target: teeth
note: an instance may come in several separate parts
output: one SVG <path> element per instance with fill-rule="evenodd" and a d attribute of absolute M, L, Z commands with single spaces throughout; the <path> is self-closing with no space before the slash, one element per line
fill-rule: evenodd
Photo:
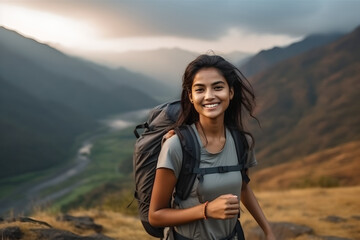
<path fill-rule="evenodd" d="M 214 104 L 210 104 L 204 105 L 206 108 L 211 108 L 215 107 L 219 105 L 218 103 Z"/>

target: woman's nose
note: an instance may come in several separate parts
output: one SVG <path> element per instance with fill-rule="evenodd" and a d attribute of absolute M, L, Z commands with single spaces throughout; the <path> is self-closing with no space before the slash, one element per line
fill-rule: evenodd
<path fill-rule="evenodd" d="M 214 92 L 211 90 L 207 90 L 205 94 L 205 99 L 213 99 L 214 97 Z"/>

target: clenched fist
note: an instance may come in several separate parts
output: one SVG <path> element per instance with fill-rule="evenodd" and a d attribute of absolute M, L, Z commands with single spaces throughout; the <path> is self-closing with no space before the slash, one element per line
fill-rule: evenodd
<path fill-rule="evenodd" d="M 237 217 L 239 212 L 240 206 L 239 200 L 237 196 L 232 194 L 225 194 L 227 195 L 222 195 L 212 201 L 208 203 L 206 210 L 206 216 L 209 217 L 219 219 L 227 219 Z"/>

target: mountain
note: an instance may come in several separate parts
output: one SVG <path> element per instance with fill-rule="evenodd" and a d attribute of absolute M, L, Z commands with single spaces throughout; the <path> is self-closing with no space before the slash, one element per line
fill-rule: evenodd
<path fill-rule="evenodd" d="M 44 44 L 41 44 L 31 39 L 25 38 L 17 33 L 0 27 L 0 48 L 1 52 L 0 65 L 0 71 L 3 79 L 24 90 L 40 99 L 45 99 L 57 102 L 87 115 L 94 117 L 103 117 L 104 115 L 153 106 L 158 103 L 148 94 L 144 90 L 158 89 L 163 86 L 155 81 L 151 82 L 149 78 L 145 79 L 143 76 L 125 71 L 117 71 L 102 67 L 89 62 L 68 56 Z M 114 74 L 103 74 L 107 71 Z M 147 85 L 143 84 L 147 81 Z"/>
<path fill-rule="evenodd" d="M 360 26 L 351 33 L 346 35 L 334 42 L 322 47 L 317 48 L 278 64 L 268 70 L 262 72 L 251 79 L 258 101 L 257 115 L 263 127 L 259 129 L 253 122 L 249 122 L 249 128 L 253 129 L 257 140 L 257 155 L 261 162 L 260 167 L 272 166 L 278 164 L 301 158 L 314 153 L 360 139 L 360 109 L 358 105 L 360 101 Z"/>
<path fill-rule="evenodd" d="M 242 52 L 238 51 L 234 51 L 226 54 L 218 54 L 222 56 L 233 64 L 237 66 L 240 66 L 246 63 L 251 58 L 255 55 L 251 53 Z"/>
<path fill-rule="evenodd" d="M 93 63 L 66 55 L 46 45 L 24 37 L 13 31 L 0 27 L 0 133 L 0 178 L 4 178 L 54 167 L 69 160 L 71 156 L 76 138 L 83 133 L 93 130 L 98 127 L 98 120 L 110 115 L 126 111 L 151 107 L 158 104 L 155 99 L 145 92 L 152 88 L 161 89 L 161 85 L 150 79 L 126 70 L 115 70 L 97 65 Z"/>
<path fill-rule="evenodd" d="M 275 65 L 275 64 L 305 52 L 317 47 L 323 46 L 340 38 L 343 34 L 336 33 L 332 34 L 319 34 L 311 35 L 300 41 L 292 44 L 286 47 L 275 47 L 271 49 L 267 50 L 263 50 L 254 56 L 250 58 L 244 63 L 238 65 L 240 70 L 244 73 L 245 76 L 249 77 L 261 72 Z"/>
<path fill-rule="evenodd" d="M 1 178 L 33 171 L 48 168 L 65 161 L 69 158 L 70 151 L 75 137 L 81 133 L 97 126 L 94 122 L 72 110 L 61 105 L 55 102 L 40 100 L 30 95 L 26 92 L 16 87 L 5 81 L 0 77 L 0 160 L 0 174 Z"/>
<path fill-rule="evenodd" d="M 139 51 L 132 51 L 121 53 L 116 53 L 98 54 L 95 56 L 86 56 L 89 58 L 99 62 L 114 66 L 121 66 L 136 72 L 144 74 L 160 81 L 172 87 L 174 94 L 179 94 L 182 80 L 182 76 L 187 65 L 199 55 L 199 53 L 189 51 L 178 48 L 169 49 L 161 48 L 163 49 Z M 237 51 L 226 54 L 221 54 L 226 58 L 235 64 L 235 63 L 239 63 L 251 54 Z"/>

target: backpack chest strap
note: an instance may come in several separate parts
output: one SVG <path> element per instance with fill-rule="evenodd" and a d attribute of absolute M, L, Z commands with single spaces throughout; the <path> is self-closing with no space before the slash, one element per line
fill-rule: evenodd
<path fill-rule="evenodd" d="M 242 171 L 244 166 L 242 165 L 244 164 L 237 164 L 239 165 L 223 166 L 213 167 L 203 168 L 199 168 L 195 167 L 193 170 L 194 175 L 195 174 L 197 174 L 198 177 L 200 182 L 204 181 L 203 180 L 203 176 L 209 174 L 220 173 L 224 173 L 236 171 Z"/>

